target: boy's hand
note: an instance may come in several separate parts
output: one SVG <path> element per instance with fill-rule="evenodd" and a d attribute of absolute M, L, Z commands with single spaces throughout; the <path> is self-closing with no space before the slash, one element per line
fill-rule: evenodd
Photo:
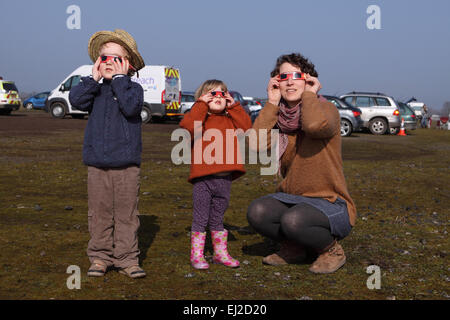
<path fill-rule="evenodd" d="M 99 69 L 101 61 L 101 59 L 99 56 L 95 63 L 92 70 L 92 76 L 94 80 L 98 82 L 102 77 L 102 76 Z"/>
<path fill-rule="evenodd" d="M 122 57 L 122 63 L 117 59 L 117 61 L 115 61 L 116 59 L 112 60 L 113 65 L 115 70 L 115 73 L 116 75 L 121 74 L 126 75 L 128 74 L 129 66 L 129 61 L 124 57 Z"/>
<path fill-rule="evenodd" d="M 227 107 L 232 106 L 235 102 L 234 98 L 232 97 L 228 91 L 225 93 L 226 105 Z"/>

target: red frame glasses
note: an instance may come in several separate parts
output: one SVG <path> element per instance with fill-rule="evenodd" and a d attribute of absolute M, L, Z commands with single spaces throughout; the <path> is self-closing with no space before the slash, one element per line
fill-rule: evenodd
<path fill-rule="evenodd" d="M 103 55 L 99 58 L 101 58 L 101 63 L 105 63 L 111 60 L 117 61 L 117 60 L 122 64 L 123 61 L 121 57 L 120 56 L 108 55 Z M 129 68 L 130 69 L 135 70 L 135 69 L 130 63 Z"/>
<path fill-rule="evenodd" d="M 225 92 L 223 91 L 213 91 L 211 92 L 212 96 L 220 95 L 225 98 Z"/>
<path fill-rule="evenodd" d="M 291 72 L 289 73 L 284 73 L 279 75 L 278 78 L 279 81 L 287 81 L 288 79 L 297 80 L 304 80 L 306 79 L 306 75 L 305 73 L 297 72 Z"/>

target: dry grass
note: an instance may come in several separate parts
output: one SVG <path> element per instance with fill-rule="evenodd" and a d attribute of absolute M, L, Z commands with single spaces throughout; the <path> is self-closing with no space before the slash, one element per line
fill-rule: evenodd
<path fill-rule="evenodd" d="M 148 275 L 145 279 L 131 280 L 113 270 L 103 278 L 87 278 L 86 273 L 89 263 L 85 253 L 88 240 L 87 213 L 86 169 L 81 161 L 83 130 L 50 131 L 48 135 L 3 135 L 0 139 L 0 265 L 0 299 L 299 299 L 306 296 L 315 299 L 400 299 L 448 299 L 448 284 L 449 278 L 448 249 L 450 142 L 450 131 L 417 130 L 407 137 L 377 136 L 361 133 L 343 140 L 344 168 L 350 192 L 356 203 L 359 215 L 357 224 L 349 237 L 342 241 L 348 260 L 342 269 L 332 275 L 313 275 L 308 270 L 308 265 L 292 265 L 275 268 L 261 265 L 261 258 L 275 249 L 276 245 L 251 231 L 246 220 L 246 209 L 251 200 L 273 191 L 276 183 L 273 177 L 260 176 L 257 166 L 248 166 L 248 174 L 233 184 L 230 206 L 225 216 L 225 222 L 230 231 L 230 252 L 241 261 L 241 268 L 232 270 L 213 264 L 209 271 L 195 271 L 189 265 L 189 230 L 191 222 L 191 185 L 186 182 L 189 170 L 188 166 L 175 166 L 170 161 L 170 133 L 153 131 L 148 124 L 145 128 L 140 202 L 141 224 L 139 235 L 142 265 Z M 380 266 L 382 273 L 381 290 L 369 290 L 366 285 L 367 277 L 366 268 L 373 264 Z M 82 273 L 81 290 L 68 290 L 66 268 L 71 265 L 80 266 Z"/>

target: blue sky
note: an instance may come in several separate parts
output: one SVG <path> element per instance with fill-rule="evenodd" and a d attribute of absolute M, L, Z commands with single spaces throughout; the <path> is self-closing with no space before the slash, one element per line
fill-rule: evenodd
<path fill-rule="evenodd" d="M 450 0 L 417 1 L 411 0 L 368 1 L 364 0 L 288 0 L 270 1 L 260 0 L 196 1 L 142 1 L 132 0 L 124 1 L 104 0 L 90 1 L 72 0 L 10 1 L 0 0 L 1 26 L 0 76 L 15 81 L 19 89 L 24 92 L 50 90 L 79 65 L 90 63 L 87 51 L 88 40 L 94 32 L 101 30 L 125 29 L 134 36 L 146 64 L 170 65 L 178 67 L 181 73 L 183 90 L 193 90 L 205 80 L 215 78 L 225 81 L 230 88 L 249 96 L 265 97 L 269 74 L 278 56 L 285 53 L 299 52 L 306 56 L 316 65 L 323 88 L 322 94 L 341 94 L 355 90 L 384 92 L 404 101 L 413 95 L 436 110 L 440 109 L 445 101 L 450 101 Z M 78 5 L 81 10 L 81 30 L 69 30 L 65 24 L 70 15 L 65 12 L 69 5 Z M 378 5 L 381 10 L 381 30 L 369 30 L 365 24 L 370 15 L 365 12 L 369 5 Z"/>

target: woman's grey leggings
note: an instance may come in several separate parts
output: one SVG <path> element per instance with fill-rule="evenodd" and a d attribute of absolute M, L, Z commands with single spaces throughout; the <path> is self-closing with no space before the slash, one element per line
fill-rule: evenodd
<path fill-rule="evenodd" d="M 290 240 L 305 247 L 320 251 L 330 245 L 334 240 L 330 227 L 328 217 L 318 209 L 308 204 L 303 203 L 297 204 L 287 204 L 272 197 L 263 197 L 253 201 L 248 208 L 247 217 L 250 225 L 259 233 L 276 241 Z"/>

